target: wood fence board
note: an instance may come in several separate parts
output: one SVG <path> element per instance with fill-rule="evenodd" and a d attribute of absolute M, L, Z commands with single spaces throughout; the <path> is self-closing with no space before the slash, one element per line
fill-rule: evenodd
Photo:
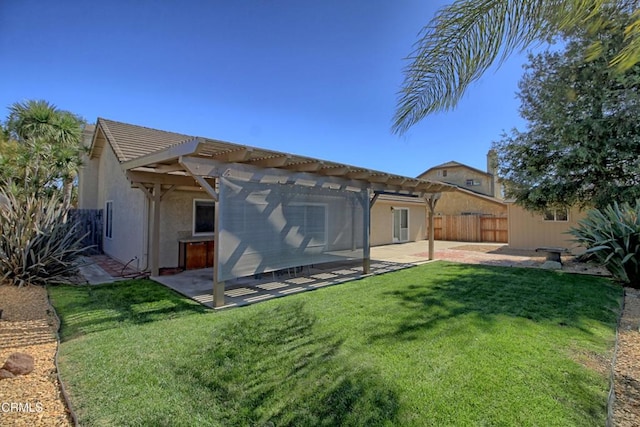
<path fill-rule="evenodd" d="M 103 209 L 71 209 L 68 216 L 70 221 L 76 221 L 78 225 L 77 232 L 79 236 L 85 235 L 82 241 L 82 245 L 88 248 L 85 252 L 88 254 L 97 254 L 102 253 L 103 219 Z"/>
<path fill-rule="evenodd" d="M 474 215 L 445 215 L 434 217 L 434 240 L 464 241 L 469 242 L 483 242 L 508 243 L 508 221 L 506 217 L 501 217 Z"/>

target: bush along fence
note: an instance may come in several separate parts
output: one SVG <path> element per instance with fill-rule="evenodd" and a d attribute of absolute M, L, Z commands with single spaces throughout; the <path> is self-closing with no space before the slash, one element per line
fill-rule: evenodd
<path fill-rule="evenodd" d="M 103 209 L 73 209 L 69 211 L 68 218 L 69 221 L 75 221 L 77 224 L 77 232 L 78 236 L 84 236 L 81 246 L 89 248 L 84 252 L 88 255 L 93 254 L 101 254 L 103 246 L 102 238 L 103 234 Z"/>

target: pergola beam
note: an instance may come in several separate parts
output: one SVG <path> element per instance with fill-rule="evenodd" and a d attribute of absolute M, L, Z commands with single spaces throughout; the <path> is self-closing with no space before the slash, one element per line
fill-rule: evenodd
<path fill-rule="evenodd" d="M 172 146 L 161 151 L 152 153 L 138 157 L 132 160 L 124 162 L 121 165 L 122 169 L 126 171 L 140 167 L 161 163 L 165 163 L 177 159 L 182 156 L 195 153 L 200 145 L 200 141 L 196 138 L 179 144 Z"/>
<path fill-rule="evenodd" d="M 283 156 L 278 156 L 259 159 L 253 160 L 248 161 L 247 163 L 253 166 L 263 167 L 268 168 L 284 167 L 291 158 L 291 156 L 287 155 L 281 155 Z"/>
<path fill-rule="evenodd" d="M 318 161 L 310 161 L 312 162 L 297 163 L 293 163 L 285 166 L 284 168 L 290 170 L 298 172 L 315 172 L 319 170 L 324 166 L 324 162 Z"/>
<path fill-rule="evenodd" d="M 361 180 L 365 180 L 370 176 L 371 172 L 369 171 L 351 171 L 346 174 L 347 178 L 352 179 Z"/>
<path fill-rule="evenodd" d="M 214 155 L 212 158 L 219 161 L 224 162 L 232 163 L 237 162 L 245 162 L 249 160 L 254 151 L 254 148 L 242 148 L 242 149 L 231 151 L 226 152 Z"/>
<path fill-rule="evenodd" d="M 184 186 L 194 186 L 195 183 L 193 178 L 189 176 L 179 175 L 173 175 L 165 173 L 159 173 L 135 171 L 130 170 L 126 172 L 127 177 L 132 184 L 154 184 Z"/>
<path fill-rule="evenodd" d="M 320 174 L 328 176 L 335 176 L 346 175 L 349 171 L 350 169 L 346 167 L 325 167 L 317 171 Z"/>
<path fill-rule="evenodd" d="M 220 175 L 220 167 L 221 163 L 211 159 L 206 159 L 195 157 L 189 157 L 186 156 L 178 158 L 178 162 L 191 176 L 210 177 L 216 177 Z"/>

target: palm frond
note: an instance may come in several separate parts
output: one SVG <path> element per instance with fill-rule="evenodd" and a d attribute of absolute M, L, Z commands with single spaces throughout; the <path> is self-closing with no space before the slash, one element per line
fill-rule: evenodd
<path fill-rule="evenodd" d="M 515 51 L 522 51 L 537 41 L 548 39 L 562 30 L 574 27 L 589 18 L 605 4 L 607 0 L 459 0 L 440 10 L 432 20 L 424 27 L 409 59 L 410 63 L 404 70 L 405 78 L 400 92 L 392 129 L 397 133 L 403 133 L 430 113 L 451 110 L 464 94 L 469 85 L 476 80 L 493 64 L 502 62 Z"/>

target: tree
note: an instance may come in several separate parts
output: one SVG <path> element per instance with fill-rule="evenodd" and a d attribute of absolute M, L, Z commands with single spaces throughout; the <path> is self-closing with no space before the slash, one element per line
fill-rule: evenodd
<path fill-rule="evenodd" d="M 63 207 L 67 210 L 71 203 L 73 184 L 76 178 L 84 148 L 82 144 L 82 134 L 85 123 L 83 119 L 72 113 L 58 109 L 56 106 L 45 101 L 30 100 L 22 103 L 16 103 L 11 106 L 6 128 L 13 139 L 18 142 L 19 147 L 6 147 L 4 154 L 0 160 L 14 172 L 14 178 L 9 178 L 10 182 L 22 181 L 19 183 L 34 191 L 45 190 L 62 183 L 63 192 Z"/>
<path fill-rule="evenodd" d="M 614 201 L 633 203 L 640 193 L 640 63 L 620 73 L 608 66 L 625 42 L 625 29 L 633 19 L 628 14 L 613 12 L 596 30 L 577 30 L 569 37 L 565 50 L 561 52 L 547 52 L 530 57 L 525 74 L 519 85 L 520 113 L 528 122 L 528 130 L 521 132 L 515 129 L 493 145 L 498 153 L 499 173 L 506 181 L 506 195 L 529 209 L 540 209 L 554 205 L 566 206 L 571 205 L 602 208 Z M 591 60 L 585 61 L 583 51 L 596 43 L 601 46 L 598 55 Z"/>
<path fill-rule="evenodd" d="M 408 59 L 412 62 L 404 70 L 405 77 L 400 93 L 392 128 L 394 132 L 402 133 L 431 113 L 450 110 L 454 108 L 472 82 L 478 80 L 489 67 L 504 60 L 515 51 L 523 51 L 537 42 L 550 41 L 553 37 L 586 25 L 599 26 L 598 13 L 612 4 L 620 8 L 635 11 L 625 30 L 624 41 L 609 59 L 609 65 L 621 73 L 640 61 L 640 14 L 636 0 L 456 0 L 453 4 L 442 8 L 423 29 L 413 52 Z M 600 47 L 597 43 L 589 46 L 585 55 L 597 55 Z"/>
<path fill-rule="evenodd" d="M 74 114 L 60 110 L 46 101 L 29 101 L 12 105 L 6 125 L 2 127 L 0 134 L 0 280 L 20 286 L 27 284 L 45 284 L 64 280 L 77 271 L 76 260 L 83 250 L 77 222 L 67 220 L 73 182 L 79 166 L 83 149 L 81 140 L 84 121 Z"/>

